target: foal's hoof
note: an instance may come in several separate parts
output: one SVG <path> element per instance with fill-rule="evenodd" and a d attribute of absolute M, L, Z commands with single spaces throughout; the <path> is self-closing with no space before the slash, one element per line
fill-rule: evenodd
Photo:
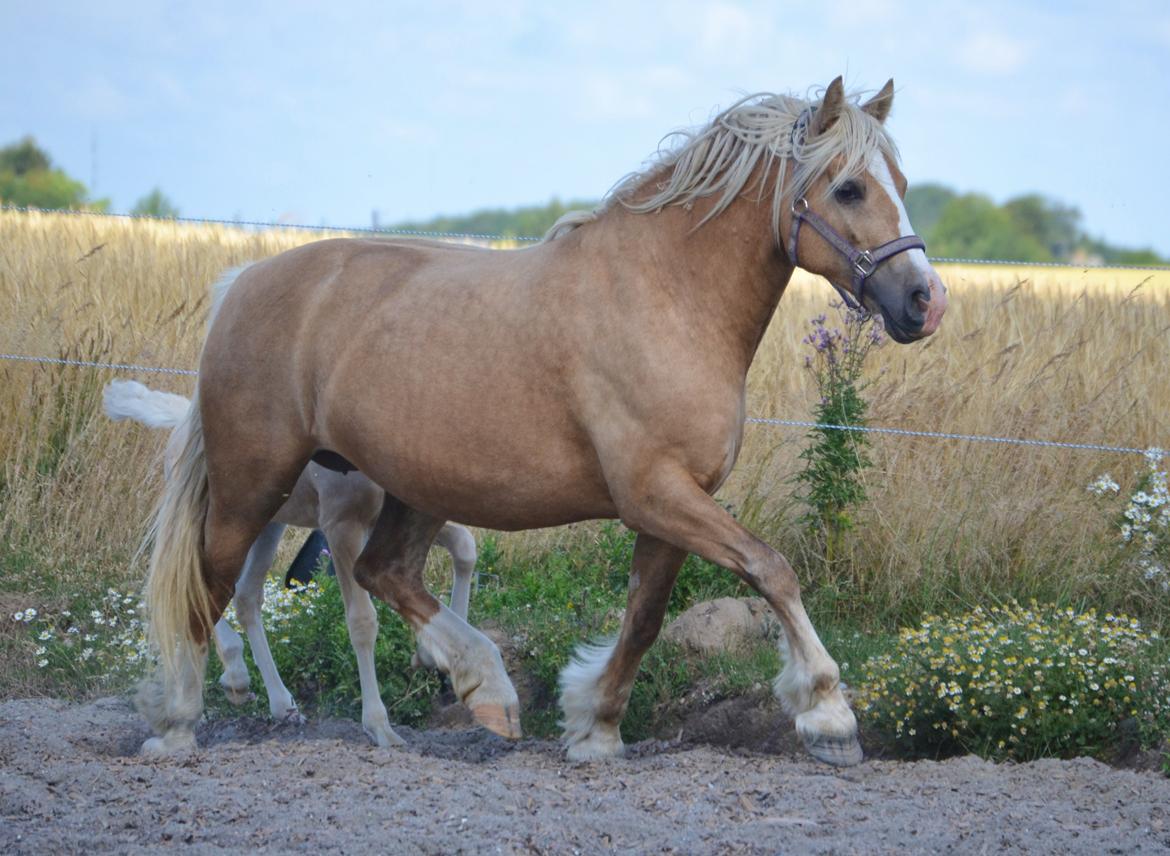
<path fill-rule="evenodd" d="M 863 751 L 855 734 L 844 736 L 817 734 L 801 734 L 806 749 L 813 757 L 822 762 L 835 766 L 844 767 L 858 765 L 863 759 Z"/>
<path fill-rule="evenodd" d="M 401 747 L 406 745 L 406 741 L 394 731 L 387 721 L 383 723 L 363 725 L 363 731 L 376 746 L 387 749 Z"/>
<path fill-rule="evenodd" d="M 470 708 L 472 715 L 478 723 L 494 733 L 508 739 L 518 739 L 522 737 L 518 705 L 505 705 L 486 703 Z"/>
<path fill-rule="evenodd" d="M 302 715 L 298 708 L 294 707 L 282 713 L 274 714 L 273 717 L 279 726 L 290 726 L 297 727 L 304 726 L 308 721 L 306 717 Z"/>
<path fill-rule="evenodd" d="M 240 688 L 236 688 L 223 685 L 223 689 L 226 699 L 234 706 L 242 706 L 255 700 L 256 696 L 248 687 Z"/>

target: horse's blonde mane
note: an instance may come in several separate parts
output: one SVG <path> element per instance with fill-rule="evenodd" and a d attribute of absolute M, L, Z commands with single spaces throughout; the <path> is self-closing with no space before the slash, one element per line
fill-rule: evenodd
<path fill-rule="evenodd" d="M 860 173 L 874 150 L 897 160 L 897 148 L 881 123 L 860 108 L 861 92 L 849 93 L 835 122 L 825 131 L 808 140 L 796 123 L 807 124 L 824 95 L 822 90 L 815 101 L 764 92 L 744 97 L 699 129 L 677 131 L 663 138 L 676 144 L 659 150 L 646 167 L 623 178 L 608 193 L 596 212 L 569 212 L 550 228 L 543 240 L 552 240 L 596 218 L 616 202 L 634 213 L 651 213 L 672 205 L 686 205 L 713 195 L 717 200 L 698 225 L 722 213 L 740 195 L 753 189 L 747 186 L 761 165 L 755 187 L 758 200 L 770 194 L 773 224 L 778 240 L 780 217 L 785 201 L 803 197 L 816 177 L 827 170 L 831 162 L 840 157 L 840 166 L 829 185 L 828 192 Z"/>

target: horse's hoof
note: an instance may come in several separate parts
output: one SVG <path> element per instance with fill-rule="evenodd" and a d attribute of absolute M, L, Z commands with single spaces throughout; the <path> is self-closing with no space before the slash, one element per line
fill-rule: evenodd
<path fill-rule="evenodd" d="M 148 739 L 142 744 L 141 753 L 145 758 L 162 758 L 185 754 L 198 748 L 193 732 L 172 733 L 162 737 L 153 737 Z"/>
<path fill-rule="evenodd" d="M 802 739 L 807 750 L 813 757 L 820 761 L 834 766 L 845 767 L 858 765 L 863 759 L 863 752 L 855 733 L 846 736 L 826 735 L 802 735 Z"/>
<path fill-rule="evenodd" d="M 614 758 L 620 758 L 624 753 L 625 747 L 619 735 L 615 733 L 600 732 L 595 730 L 583 739 L 567 744 L 566 753 L 568 760 L 575 762 L 581 762 L 602 761 Z"/>
<path fill-rule="evenodd" d="M 518 706 L 489 703 L 471 707 L 471 713 L 477 722 L 492 732 L 505 738 L 514 740 L 522 737 L 522 733 L 519 718 Z"/>

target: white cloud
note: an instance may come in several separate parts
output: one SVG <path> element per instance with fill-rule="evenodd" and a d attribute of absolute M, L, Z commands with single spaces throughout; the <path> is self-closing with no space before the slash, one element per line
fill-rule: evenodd
<path fill-rule="evenodd" d="M 981 31 L 971 35 L 961 44 L 956 53 L 960 65 L 967 69 L 978 73 L 994 75 L 1009 75 L 1019 70 L 1026 62 L 1030 53 L 1028 45 L 1023 41 L 999 32 Z"/>

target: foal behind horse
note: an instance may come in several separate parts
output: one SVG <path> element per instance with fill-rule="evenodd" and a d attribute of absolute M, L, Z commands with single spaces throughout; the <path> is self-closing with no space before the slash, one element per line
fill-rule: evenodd
<path fill-rule="evenodd" d="M 281 679 L 270 650 L 261 618 L 264 579 L 271 567 L 282 534 L 288 525 L 323 529 L 329 542 L 345 607 L 348 630 L 358 666 L 362 700 L 362 725 L 375 744 L 384 747 L 403 744 L 392 728 L 376 679 L 374 655 L 378 619 L 368 593 L 355 584 L 352 565 L 363 547 L 381 507 L 384 492 L 359 472 L 342 474 L 310 462 L 287 500 L 250 548 L 237 586 L 234 600 L 239 621 L 244 628 L 267 693 L 271 715 L 278 720 L 299 720 L 297 705 Z M 134 381 L 111 381 L 103 392 L 105 412 L 114 421 L 130 419 L 154 428 L 172 428 L 164 461 L 168 479 L 184 439 L 181 425 L 191 403 L 184 397 L 151 389 Z M 477 552 L 473 535 L 461 525 L 447 524 L 435 539 L 450 553 L 455 567 L 450 608 L 466 619 Z M 213 629 L 217 652 L 225 668 L 219 681 L 231 703 L 242 704 L 250 698 L 250 680 L 243 656 L 243 641 L 222 616 Z"/>

